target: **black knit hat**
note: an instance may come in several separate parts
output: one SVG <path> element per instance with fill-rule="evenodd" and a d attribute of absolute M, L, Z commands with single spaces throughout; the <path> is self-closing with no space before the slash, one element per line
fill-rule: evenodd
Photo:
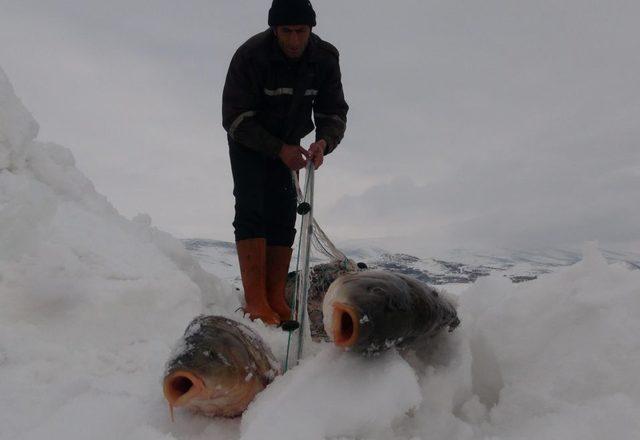
<path fill-rule="evenodd" d="M 270 26 L 287 25 L 308 25 L 312 27 L 316 25 L 316 14 L 309 0 L 274 0 L 269 11 L 268 24 Z"/>

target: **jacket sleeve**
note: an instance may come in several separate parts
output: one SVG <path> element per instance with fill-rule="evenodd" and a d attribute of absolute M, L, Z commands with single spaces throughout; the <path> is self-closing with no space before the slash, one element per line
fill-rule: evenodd
<path fill-rule="evenodd" d="M 326 80 L 320 87 L 314 105 L 314 117 L 316 128 L 316 140 L 324 139 L 328 145 L 324 154 L 329 154 L 335 149 L 342 139 L 346 130 L 347 114 L 349 108 L 344 98 L 341 80 L 341 74 L 339 64 L 338 57 L 331 57 L 331 62 Z"/>
<path fill-rule="evenodd" d="M 274 156 L 278 155 L 284 142 L 267 131 L 256 118 L 259 112 L 260 94 L 257 78 L 253 77 L 255 73 L 250 64 L 239 50 L 233 57 L 229 67 L 223 91 L 222 106 L 223 126 L 231 138 L 237 142 L 253 150 Z"/>

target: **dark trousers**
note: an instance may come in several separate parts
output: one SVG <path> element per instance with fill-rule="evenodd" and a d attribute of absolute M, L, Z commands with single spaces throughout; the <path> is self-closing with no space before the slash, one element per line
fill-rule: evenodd
<path fill-rule="evenodd" d="M 230 140 L 229 147 L 234 186 L 233 192 L 235 199 L 235 215 L 233 223 L 236 241 L 252 238 L 266 238 L 267 245 L 284 246 L 292 247 L 296 232 L 295 225 L 296 217 L 297 197 L 290 169 L 278 158 L 273 158 L 252 150 Z"/>

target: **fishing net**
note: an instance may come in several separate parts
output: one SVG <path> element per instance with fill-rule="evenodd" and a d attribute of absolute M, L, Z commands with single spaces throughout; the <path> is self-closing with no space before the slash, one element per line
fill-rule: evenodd
<path fill-rule="evenodd" d="M 322 229 L 314 217 L 312 220 L 313 224 L 311 243 L 314 250 L 325 257 L 332 261 L 346 261 L 348 260 L 345 254 L 336 247 L 327 235 Z M 298 203 L 302 203 L 304 200 L 304 196 L 301 190 L 297 173 L 292 173 L 297 193 Z"/>

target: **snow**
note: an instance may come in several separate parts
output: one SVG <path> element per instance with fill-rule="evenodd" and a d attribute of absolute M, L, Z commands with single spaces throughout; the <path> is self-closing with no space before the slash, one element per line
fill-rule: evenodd
<path fill-rule="evenodd" d="M 463 326 L 403 355 L 393 351 L 368 360 L 321 343 L 300 365 L 279 378 L 258 396 L 241 419 L 210 419 L 177 410 L 175 424 L 170 421 L 160 384 L 164 364 L 191 319 L 202 312 L 220 314 L 241 320 L 238 295 L 230 283 L 202 269 L 179 241 L 154 227 L 146 213 L 126 220 L 76 167 L 71 151 L 61 146 L 37 141 L 37 124 L 19 100 L 0 69 L 0 439 L 8 439 L 222 439 L 420 439 L 565 439 L 640 438 L 640 338 L 640 272 L 621 263 L 609 265 L 593 244 L 586 244 L 581 262 L 517 285 L 500 275 L 485 276 L 466 289 L 456 286 Z M 260 334 L 282 360 L 287 336 L 259 323 L 245 322 Z M 229 265 L 208 264 L 207 270 L 229 276 Z"/>
<path fill-rule="evenodd" d="M 262 439 L 293 438 L 302 440 L 340 437 L 367 438 L 373 435 L 390 435 L 393 421 L 403 417 L 405 413 L 416 407 L 421 399 L 416 374 L 395 352 L 370 360 L 357 356 L 347 355 L 332 347 L 328 347 L 311 359 L 304 360 L 292 373 L 278 379 L 257 398 L 246 412 L 241 425 L 242 439 Z"/>

